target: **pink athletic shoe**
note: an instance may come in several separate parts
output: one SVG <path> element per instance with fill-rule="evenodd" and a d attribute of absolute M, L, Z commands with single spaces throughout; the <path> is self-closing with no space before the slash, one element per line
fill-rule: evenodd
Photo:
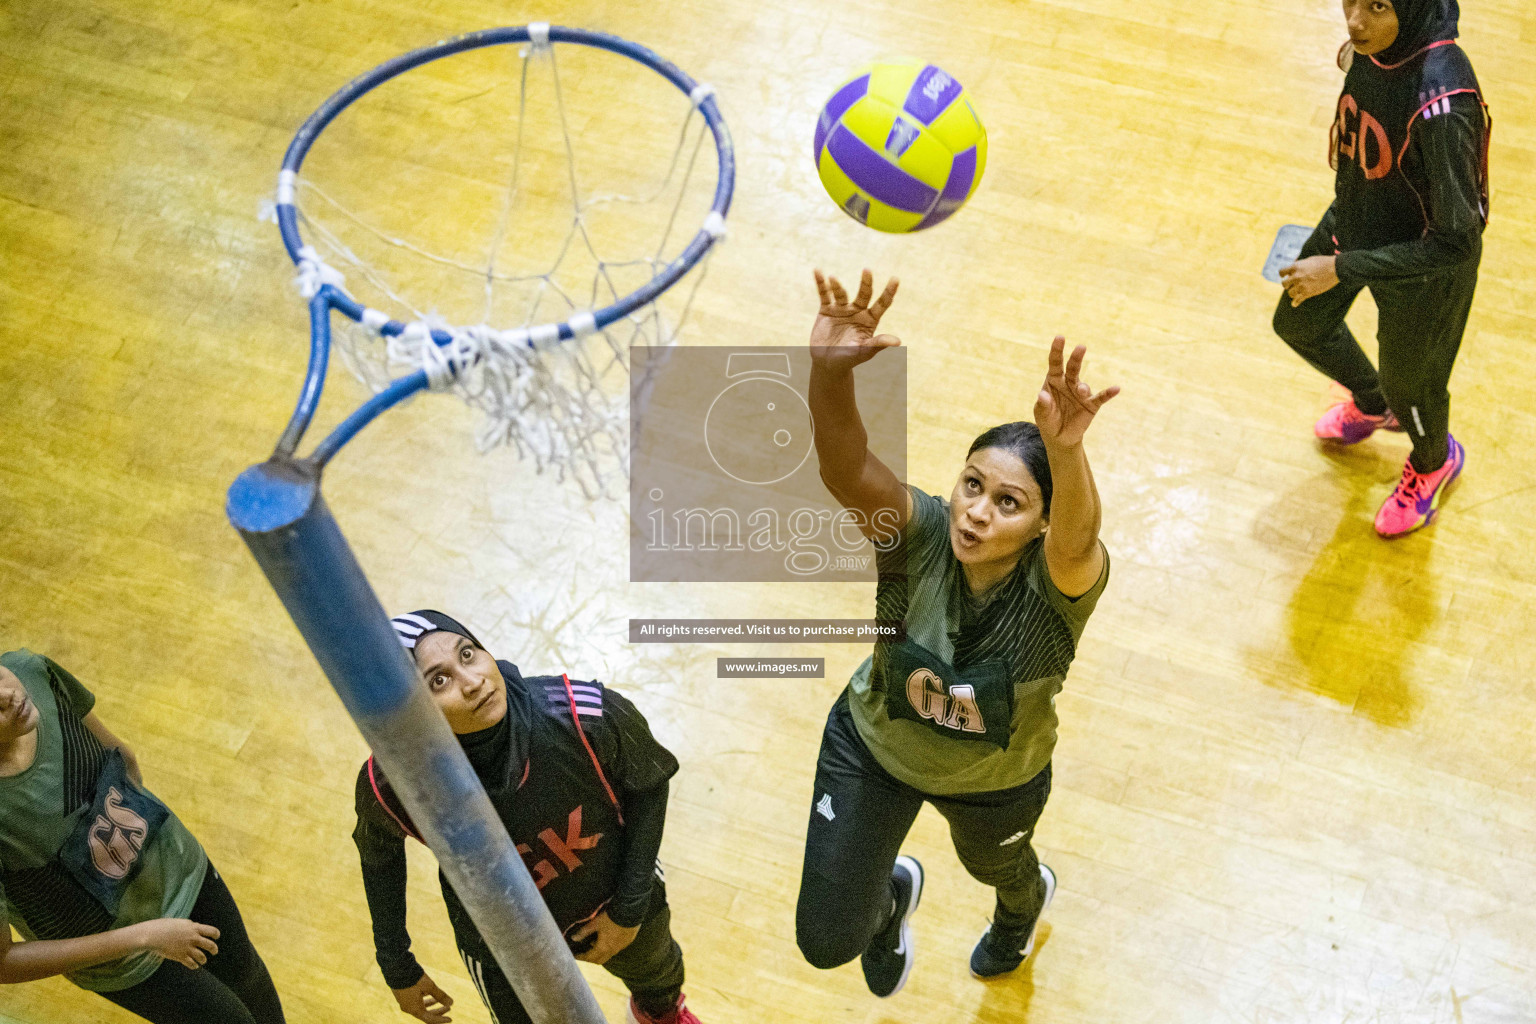
<path fill-rule="evenodd" d="M 1465 464 L 1465 450 L 1452 436 L 1449 440 L 1449 454 L 1443 466 L 1431 473 L 1420 474 L 1413 469 L 1411 462 L 1406 464 L 1401 478 L 1393 493 L 1380 508 L 1375 518 L 1375 528 L 1382 537 L 1393 538 L 1407 534 L 1430 524 L 1436 517 L 1440 504 L 1449 485 L 1457 479 Z"/>
<path fill-rule="evenodd" d="M 1332 406 L 1314 425 L 1314 432 L 1318 438 L 1337 442 L 1344 445 L 1352 445 L 1367 438 L 1378 429 L 1401 431 L 1402 427 L 1390 410 L 1380 416 L 1363 413 L 1350 398 Z"/>
<path fill-rule="evenodd" d="M 631 998 L 627 1015 L 627 1024 L 701 1024 L 700 1019 L 685 1006 L 684 996 L 680 994 L 672 1010 L 664 1016 L 656 1017 L 646 1014 Z"/>

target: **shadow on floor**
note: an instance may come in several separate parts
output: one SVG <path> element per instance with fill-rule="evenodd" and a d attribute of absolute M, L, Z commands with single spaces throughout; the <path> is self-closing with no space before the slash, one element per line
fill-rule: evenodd
<path fill-rule="evenodd" d="M 1295 539 L 1316 536 L 1306 547 L 1314 553 L 1284 611 L 1287 651 L 1250 649 L 1246 657 L 1258 676 L 1272 685 L 1302 689 L 1334 700 L 1384 726 L 1403 727 L 1411 721 L 1419 704 L 1409 680 L 1415 646 L 1441 615 L 1438 582 L 1426 568 L 1434 546 L 1434 527 L 1391 542 L 1375 534 L 1372 519 L 1400 472 L 1402 456 L 1366 443 L 1351 449 L 1323 449 L 1330 468 L 1268 507 L 1255 530 L 1258 541 L 1278 549 L 1299 551 Z M 1338 518 L 1329 537 L 1318 531 L 1319 505 L 1338 494 Z"/>
<path fill-rule="evenodd" d="M 1021 1023 L 1027 1020 L 1035 989 L 1033 978 L 1033 967 L 1047 947 L 1051 934 L 1051 927 L 1048 921 L 1042 921 L 1039 926 L 1034 950 L 1029 958 L 1014 972 L 992 980 L 978 983 L 984 986 L 984 993 L 976 1009 L 976 1020 L 984 1024 L 995 1021 Z"/>

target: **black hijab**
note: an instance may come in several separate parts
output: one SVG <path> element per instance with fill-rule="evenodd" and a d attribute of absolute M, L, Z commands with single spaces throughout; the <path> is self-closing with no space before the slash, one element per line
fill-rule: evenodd
<path fill-rule="evenodd" d="M 1398 34 L 1391 46 L 1373 56 L 1377 63 L 1390 66 L 1402 62 L 1429 44 L 1437 41 L 1456 38 L 1458 31 L 1459 9 L 1458 0 L 1392 0 L 1399 24 Z"/>
<path fill-rule="evenodd" d="M 436 610 L 421 609 L 416 611 L 399 615 L 391 619 L 391 624 L 403 646 L 413 652 L 418 641 L 430 633 L 440 631 L 448 632 L 465 637 L 476 647 L 483 651 L 484 647 L 468 629 L 456 620 Z"/>
<path fill-rule="evenodd" d="M 456 736 L 476 772 L 494 798 L 498 793 L 515 791 L 527 759 L 529 725 L 526 706 L 518 698 L 521 692 L 521 677 L 515 665 L 504 661 L 497 661 L 507 688 L 507 712 L 499 722 L 486 729 Z M 414 655 L 415 645 L 428 634 L 441 631 L 463 636 L 482 651 L 486 649 L 468 628 L 448 615 L 432 609 L 420 609 L 391 618 L 391 623 L 401 644 Z"/>

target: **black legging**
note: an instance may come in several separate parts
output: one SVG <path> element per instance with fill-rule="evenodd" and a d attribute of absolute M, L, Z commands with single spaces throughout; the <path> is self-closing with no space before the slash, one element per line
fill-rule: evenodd
<path fill-rule="evenodd" d="M 1046 889 L 1030 839 L 1050 793 L 1050 765 L 1024 784 L 1005 790 L 944 796 L 928 795 L 892 777 L 877 761 L 855 729 L 845 689 L 828 716 L 818 760 L 796 917 L 796 941 L 809 964 L 827 970 L 859 957 L 892 914 L 892 869 L 901 845 L 925 800 L 947 819 L 958 857 L 974 878 L 996 890 L 994 920 L 1000 928 L 1027 932 L 1040 913 Z"/>
<path fill-rule="evenodd" d="M 1370 288 L 1378 307 L 1379 374 L 1343 320 L 1363 286 L 1341 284 L 1294 307 L 1283 293 L 1273 318 L 1274 331 L 1313 367 L 1349 389 L 1359 407 L 1366 413 L 1379 414 L 1389 407 L 1413 442 L 1412 464 L 1418 472 L 1432 472 L 1443 465 L 1448 455 L 1449 380 L 1470 310 L 1477 279 L 1477 260 L 1432 274 L 1372 284 Z M 1298 258 L 1334 253 L 1331 210 L 1303 247 Z"/>
<path fill-rule="evenodd" d="M 670 932 L 670 913 L 664 885 L 659 878 L 654 881 L 647 915 L 633 941 L 601 966 L 624 983 L 643 1013 L 657 1017 L 665 1016 L 675 1005 L 684 981 L 684 964 L 682 950 Z M 482 1000 L 495 1024 L 531 1024 L 531 1018 L 472 923 L 466 919 L 452 920 L 460 954 Z"/>
<path fill-rule="evenodd" d="M 103 997 L 155 1024 L 283 1024 L 284 1018 L 279 999 L 263 961 L 249 939 L 239 911 L 225 883 L 210 864 L 190 916 L 193 921 L 219 928 L 218 952 L 196 971 L 168 959 L 145 981 L 120 991 L 101 993 Z"/>

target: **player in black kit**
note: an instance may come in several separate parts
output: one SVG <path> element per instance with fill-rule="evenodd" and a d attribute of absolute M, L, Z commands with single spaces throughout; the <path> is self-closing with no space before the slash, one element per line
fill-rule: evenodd
<path fill-rule="evenodd" d="M 1315 426 L 1317 437 L 1353 445 L 1380 429 L 1407 431 L 1414 447 L 1398 485 L 1377 513 L 1374 526 L 1383 537 L 1398 537 L 1433 522 L 1448 487 L 1465 466 L 1465 449 L 1448 433 L 1450 374 L 1465 328 L 1475 288 L 1488 209 L 1487 155 L 1492 126 L 1471 63 L 1455 41 L 1459 11 L 1456 0 L 1343 0 L 1350 40 L 1339 53 L 1347 72 L 1332 132 L 1330 159 L 1336 170 L 1335 199 L 1294 263 L 1280 271 L 1286 291 L 1274 315 L 1274 329 L 1303 359 L 1350 390 L 1352 398 L 1333 407 Z M 1379 310 L 1379 373 L 1343 321 L 1355 296 L 1369 286 Z"/>
<path fill-rule="evenodd" d="M 676 759 L 653 738 L 643 716 L 628 699 L 598 683 L 573 681 L 564 676 L 524 677 L 511 662 L 495 660 L 463 625 L 438 611 L 422 610 L 392 620 L 528 867 L 550 911 L 578 958 L 603 965 L 630 989 L 629 1024 L 700 1024 L 683 1003 L 683 954 L 670 932 L 670 914 L 657 857 L 663 830 L 670 776 L 679 768 Z M 359 772 L 356 790 L 357 823 L 353 836 L 359 850 L 379 966 L 402 1011 L 430 1024 L 445 1022 L 453 1000 L 425 973 L 411 953 L 406 923 L 406 837 L 419 838 L 410 819 L 373 758 Z M 522 1024 L 531 1020 L 446 878 L 439 879 L 460 954 L 496 1024 Z"/>

